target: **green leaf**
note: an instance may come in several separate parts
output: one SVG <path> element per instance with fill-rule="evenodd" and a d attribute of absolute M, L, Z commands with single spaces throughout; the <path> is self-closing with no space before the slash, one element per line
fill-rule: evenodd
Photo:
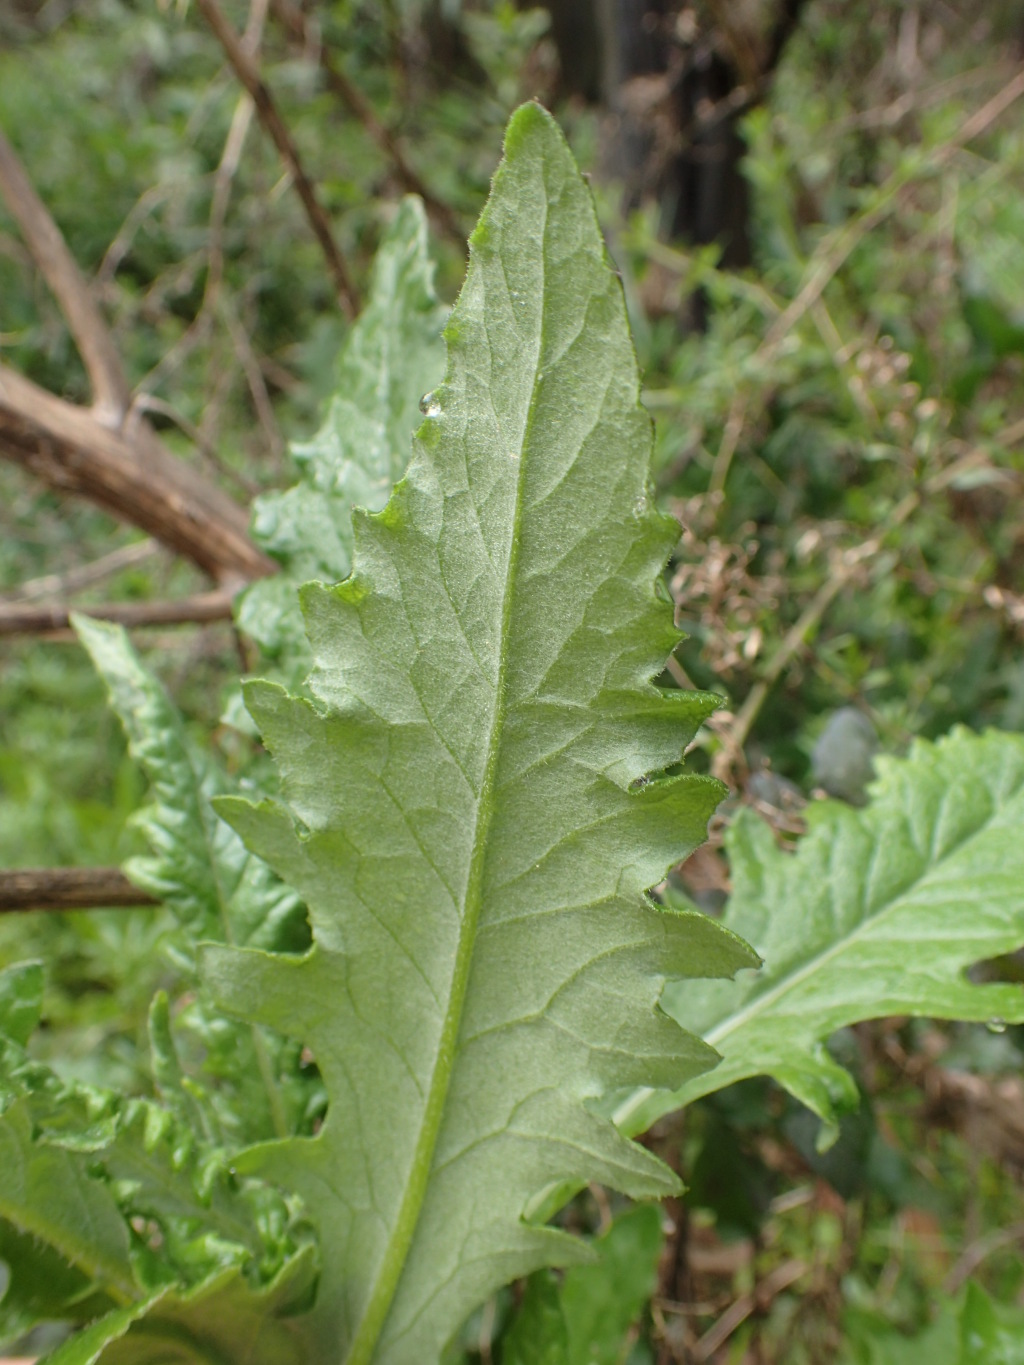
<path fill-rule="evenodd" d="M 628 1334 L 656 1287 L 658 1263 L 663 1243 L 662 1218 L 656 1207 L 648 1205 L 632 1209 L 615 1219 L 606 1232 L 590 1243 L 595 1259 L 590 1263 L 571 1267 L 565 1273 L 560 1287 L 550 1272 L 540 1271 L 531 1277 L 518 1313 L 502 1342 L 502 1365 L 618 1365 L 624 1357 Z"/>
<path fill-rule="evenodd" d="M 216 1365 L 244 1361 L 246 1365 L 306 1365 L 308 1347 L 302 1324 L 301 1310 L 307 1306 L 315 1281 L 316 1258 L 312 1248 L 308 1246 L 291 1258 L 272 1283 L 254 1288 L 237 1268 L 226 1269 L 192 1289 L 161 1288 L 138 1302 L 99 1319 L 45 1358 L 45 1365 L 151 1365 L 164 1365 L 170 1361 L 187 1361 L 189 1365 Z"/>
<path fill-rule="evenodd" d="M 722 788 L 710 778 L 666 775 L 717 701 L 702 694 L 659 691 L 652 682 L 678 638 L 669 604 L 654 588 L 677 529 L 653 510 L 648 479 L 651 440 L 619 283 L 605 255 L 590 195 L 554 122 L 536 105 L 515 114 L 487 208 L 472 238 L 469 275 L 447 330 L 448 372 L 418 433 L 409 472 L 380 515 L 356 515 L 354 575 L 335 589 L 311 584 L 302 595 L 314 658 L 311 704 L 269 684 L 249 685 L 246 700 L 281 770 L 288 805 L 221 803 L 246 841 L 301 892 L 309 907 L 316 945 L 303 959 L 214 947 L 203 951 L 204 978 L 224 1007 L 301 1039 L 313 1049 L 331 1100 L 318 1136 L 257 1147 L 237 1164 L 297 1190 L 320 1227 L 324 1272 L 315 1312 L 323 1358 L 353 1365 L 428 1365 L 472 1309 L 501 1284 L 546 1264 L 572 1264 L 586 1249 L 568 1235 L 524 1221 L 529 1203 L 555 1181 L 601 1181 L 640 1198 L 677 1190 L 677 1178 L 651 1154 L 623 1138 L 593 1107 L 608 1091 L 646 1083 L 674 1089 L 716 1059 L 656 1008 L 665 978 L 730 972 L 754 960 L 746 947 L 705 916 L 660 910 L 644 892 L 703 837 Z"/>
<path fill-rule="evenodd" d="M 965 1290 L 952 1301 L 939 1303 L 933 1322 L 913 1338 L 878 1325 L 858 1313 L 847 1314 L 848 1341 L 853 1346 L 856 1359 L 864 1365 L 1024 1365 L 1024 1311 L 1017 1304 L 1005 1304 L 994 1301 L 976 1281 L 969 1281 Z"/>
<path fill-rule="evenodd" d="M 114 1306 L 104 1294 L 95 1292 L 93 1282 L 89 1276 L 67 1262 L 50 1247 L 33 1236 L 19 1231 L 10 1223 L 0 1219 L 0 1260 L 7 1268 L 8 1280 L 0 1299 L 0 1349 L 11 1344 L 40 1322 L 58 1320 L 87 1322 Z"/>
<path fill-rule="evenodd" d="M 960 1322 L 960 1365 L 1024 1365 L 1024 1310 L 1016 1306 L 1004 1306 L 993 1301 L 977 1283 L 972 1281 L 968 1285 Z"/>
<path fill-rule="evenodd" d="M 2 1324 L 60 1307 L 48 1315 L 82 1321 L 112 1306 L 128 1307 L 166 1285 L 183 1290 L 210 1283 L 226 1269 L 238 1268 L 254 1289 L 276 1280 L 287 1265 L 311 1246 L 310 1229 L 296 1200 L 259 1181 L 237 1177 L 225 1152 L 204 1144 L 174 1113 L 146 1099 L 130 1099 L 62 1080 L 11 1042 L 0 1043 L 0 1173 L 0 1257 L 14 1258 L 13 1301 L 3 1300 Z M 31 1257 L 22 1255 L 26 1237 L 33 1240 Z"/>
<path fill-rule="evenodd" d="M 260 859 L 252 855 L 232 828 L 214 810 L 212 800 L 226 789 L 227 782 L 212 760 L 189 743 L 183 721 L 158 681 L 140 662 L 121 627 L 75 615 L 75 629 L 107 687 L 112 704 L 127 734 L 130 751 L 150 780 L 153 801 L 133 817 L 154 853 L 128 861 L 124 870 L 139 887 L 166 902 L 186 933 L 186 969 L 200 939 L 289 950 L 305 947 L 309 939 L 303 903 Z M 217 1094 L 204 1104 L 197 1096 L 191 1119 L 211 1139 L 219 1123 L 227 1130 L 223 1135 L 241 1144 L 294 1131 L 306 1106 L 308 1086 L 283 1080 L 293 1050 L 249 1027 L 212 1018 L 200 1000 L 178 1019 L 179 1028 L 195 1036 L 205 1056 L 205 1071 L 222 1082 Z M 166 1081 L 172 1066 L 170 1030 L 160 1014 L 151 1019 L 155 1066 Z"/>
<path fill-rule="evenodd" d="M 311 441 L 290 447 L 300 473 L 300 482 L 284 493 L 263 496 L 254 503 L 253 537 L 282 564 L 282 575 L 253 584 L 239 599 L 235 611 L 239 626 L 285 669 L 288 686 L 299 686 L 308 670 L 309 653 L 296 594 L 297 585 L 312 579 L 336 583 L 351 572 L 353 508 L 380 510 L 406 467 L 412 434 L 420 419 L 419 400 L 443 373 L 444 355 L 441 334 L 445 314 L 435 295 L 424 210 L 419 198 L 405 197 L 376 255 L 367 305 L 347 337 L 339 358 L 337 383 L 322 426 Z"/>
<path fill-rule="evenodd" d="M 167 1293 L 162 1288 L 146 1298 L 114 1310 L 93 1322 L 82 1331 L 78 1332 L 45 1358 L 46 1365 L 94 1365 L 102 1359 L 108 1359 L 108 1348 L 124 1336 L 135 1323 L 146 1316 L 147 1312 Z"/>
<path fill-rule="evenodd" d="M 0 1034 L 23 1046 L 38 1024 L 41 1014 L 44 982 L 42 963 L 28 962 L 18 964 L 0 971 Z"/>
<path fill-rule="evenodd" d="M 226 790 L 226 782 L 211 760 L 189 743 L 181 717 L 154 676 L 142 666 L 122 627 L 75 614 L 74 628 L 106 685 L 112 705 L 125 730 L 132 756 L 139 762 L 152 786 L 153 803 L 136 814 L 135 821 L 153 851 L 153 856 L 131 859 L 124 869 L 135 884 L 168 905 L 194 941 L 209 939 L 264 947 L 289 948 L 302 946 L 300 906 L 295 895 L 246 849 L 236 834 L 213 810 L 211 799 Z"/>
<path fill-rule="evenodd" d="M 569 1365 L 569 1341 L 558 1284 L 551 1271 L 541 1270 L 530 1276 L 518 1313 L 502 1341 L 501 1365 Z"/>
<path fill-rule="evenodd" d="M 599 1257 L 593 1264 L 573 1267 L 566 1271 L 561 1291 L 562 1310 L 566 1321 L 569 1345 L 567 1365 L 618 1365 L 623 1358 L 627 1334 L 656 1288 L 658 1263 L 664 1240 L 661 1215 L 658 1208 L 648 1205 L 635 1208 L 616 1218 L 606 1233 L 592 1244 Z"/>
<path fill-rule="evenodd" d="M 767 1073 L 826 1120 L 834 1120 L 836 1106 L 856 1101 L 853 1079 L 826 1053 L 822 1042 L 839 1027 L 892 1014 L 968 1020 L 1024 1021 L 1024 992 L 1015 984 L 976 984 L 964 975 L 968 965 L 1018 949 L 1024 941 L 1024 737 L 992 732 L 979 736 L 961 728 L 937 743 L 917 742 L 904 760 L 880 759 L 870 806 L 859 811 L 831 801 L 808 807 L 810 828 L 793 855 L 778 848 L 768 827 L 752 814 L 741 814 L 726 837 L 734 888 L 723 921 L 757 947 L 766 962 L 762 973 L 741 983 L 667 987 L 661 1003 L 681 1024 L 702 1034 L 724 1057 L 716 1071 L 687 1083 L 672 1097 L 639 1094 L 620 1107 L 616 1118 L 631 1132 L 647 1126 L 659 1115 L 742 1078 Z"/>
<path fill-rule="evenodd" d="M 857 1365 L 985 1365 L 984 1360 L 962 1361 L 958 1338 L 962 1301 L 939 1303 L 935 1319 L 921 1332 L 913 1336 L 894 1330 L 889 1324 L 866 1312 L 848 1309 L 843 1318 L 844 1346 L 843 1361 L 855 1361 Z"/>
<path fill-rule="evenodd" d="M 23 1096 L 8 1103 L 0 1119 L 0 1215 L 18 1231 L 37 1239 L 122 1304 L 132 1301 L 138 1292 L 130 1260 L 128 1228 L 107 1185 L 89 1176 L 86 1161 L 80 1154 L 34 1138 L 31 1098 Z"/>

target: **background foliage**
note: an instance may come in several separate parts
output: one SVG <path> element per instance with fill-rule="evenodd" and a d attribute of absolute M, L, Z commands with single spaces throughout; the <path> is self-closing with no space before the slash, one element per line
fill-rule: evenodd
<path fill-rule="evenodd" d="M 965 142 L 969 122 L 1016 72 L 1020 17 L 1008 6 L 807 3 L 766 97 L 741 119 L 751 209 L 749 265 L 724 265 L 719 244 L 678 241 L 662 185 L 623 186 L 605 155 L 622 112 L 571 93 L 546 13 L 496 4 L 337 3 L 315 7 L 326 44 L 465 232 L 481 207 L 510 107 L 532 94 L 553 105 L 595 187 L 611 250 L 624 278 L 655 435 L 659 496 L 684 527 L 670 582 L 689 636 L 665 680 L 718 690 L 728 705 L 702 733 L 690 762 L 722 774 L 785 848 L 804 829 L 804 805 L 824 791 L 861 803 L 875 752 L 897 755 L 960 724 L 1024 730 L 1024 206 L 1024 113 L 1019 101 Z M 908 1360 L 913 1350 L 1015 1329 L 1024 1274 L 1020 1243 L 1024 1108 L 1017 1030 L 894 1021 L 839 1032 L 829 1050 L 857 1079 L 863 1098 L 829 1153 L 816 1151 L 817 1121 L 768 1080 L 747 1080 L 656 1127 L 649 1140 L 692 1188 L 661 1225 L 592 1189 L 563 1215 L 575 1229 L 599 1236 L 631 1272 L 541 1278 L 495 1301 L 465 1329 L 467 1359 L 530 1360 L 534 1317 L 562 1322 L 565 1360 Z M 185 4 L 50 3 L 9 6 L 0 17 L 0 119 L 103 302 L 137 393 L 167 441 L 244 501 L 294 481 L 286 446 L 314 435 L 348 330 L 309 228 L 270 145 L 199 15 Z M 140 831 L 125 825 L 147 786 L 85 656 L 72 643 L 4 641 L 0 696 L 0 864 L 115 863 L 142 849 Z M 106 912 L 2 919 L 0 966 L 32 956 L 47 961 L 45 1021 L 32 1046 L 66 1080 L 152 1093 L 146 1019 L 154 990 L 182 991 L 182 945 L 170 914 Z M 363 290 L 373 257 L 406 189 L 393 164 L 323 80 L 315 56 L 254 7 L 228 6 L 232 21 L 261 31 L 260 63 Z M 84 504 L 57 497 L 0 463 L 0 566 L 9 590 L 136 542 L 139 535 Z M 204 746 L 210 732 L 228 773 L 266 775 L 252 739 L 229 726 L 239 647 L 230 628 L 139 633 L 137 644 L 186 717 L 184 740 Z M 85 377 L 63 320 L 0 208 L 0 342 L 5 360 L 56 393 L 85 399 Z M 201 586 L 197 570 L 145 546 L 138 557 L 76 602 L 179 595 Z M 729 863 L 718 836 L 665 889 L 716 909 L 729 893 Z M 450 303 L 465 264 L 456 232 L 433 232 L 439 298 Z M 653 76 L 628 92 L 647 99 L 655 163 L 678 136 Z M 980 979 L 1019 980 L 1014 957 L 975 969 Z M 668 23 L 711 22 L 715 11 L 664 6 Z M 290 1101 L 316 1115 L 315 1076 Z"/>

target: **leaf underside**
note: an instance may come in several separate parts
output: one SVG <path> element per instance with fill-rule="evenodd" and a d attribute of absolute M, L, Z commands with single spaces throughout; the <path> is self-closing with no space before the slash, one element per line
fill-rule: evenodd
<path fill-rule="evenodd" d="M 852 1078 L 829 1055 L 822 1044 L 836 1028 L 895 1014 L 978 1021 L 1024 1022 L 1024 992 L 1017 984 L 973 982 L 964 973 L 971 964 L 1017 950 L 1024 942 L 1024 737 L 959 729 L 936 743 L 917 741 L 906 759 L 881 759 L 870 805 L 858 810 L 833 801 L 810 806 L 811 827 L 792 855 L 777 848 L 769 827 L 750 813 L 735 821 L 726 837 L 734 888 L 722 921 L 756 947 L 766 963 L 759 975 L 729 984 L 702 982 L 684 989 L 669 984 L 661 1003 L 680 1023 L 704 1036 L 724 1057 L 714 1072 L 692 1079 L 673 1096 L 640 1093 L 618 1110 L 617 1118 L 628 1131 L 642 1131 L 663 1114 L 745 1077 L 767 1073 L 830 1123 L 837 1109 L 857 1100 Z"/>
<path fill-rule="evenodd" d="M 677 764 L 714 698 L 657 690 L 652 681 L 679 637 L 654 586 L 677 530 L 650 505 L 650 423 L 638 404 L 638 377 L 620 286 L 607 261 L 589 193 L 554 122 L 536 105 L 514 115 L 490 199 L 472 240 L 468 278 L 447 330 L 448 372 L 416 437 L 410 470 L 380 515 L 355 514 L 353 575 L 334 589 L 310 584 L 301 596 L 315 664 L 309 703 L 265 682 L 248 686 L 245 699 L 280 769 L 287 805 L 224 800 L 217 808 L 308 903 L 315 947 L 303 957 L 211 946 L 201 960 L 207 984 L 222 1006 L 300 1039 L 313 1049 L 331 1100 L 318 1136 L 263 1144 L 241 1155 L 237 1167 L 297 1190 L 319 1227 L 324 1268 L 314 1316 L 319 1359 L 357 1365 L 428 1365 L 477 1303 L 514 1276 L 581 1258 L 575 1239 L 524 1221 L 529 1201 L 554 1182 L 602 1181 L 638 1198 L 676 1189 L 673 1173 L 592 1109 L 599 1096 L 644 1082 L 676 1090 L 716 1058 L 656 1007 L 665 978 L 727 974 L 755 960 L 743 944 L 704 916 L 660 910 L 645 892 L 699 841 L 723 789 L 709 778 L 658 775 Z"/>
<path fill-rule="evenodd" d="M 308 672 L 309 654 L 295 587 L 313 578 L 333 583 L 346 577 L 351 570 L 353 508 L 381 511 L 408 461 L 411 435 L 420 419 L 419 400 L 443 373 L 444 351 L 441 334 L 445 314 L 435 295 L 424 208 L 421 201 L 411 195 L 403 199 L 375 257 L 367 305 L 347 336 L 339 357 L 336 387 L 319 430 L 310 441 L 290 446 L 301 478 L 292 488 L 255 499 L 253 538 L 282 564 L 282 573 L 252 584 L 237 601 L 236 618 L 241 629 L 260 644 L 266 659 L 275 661 L 289 686 L 299 687 Z"/>

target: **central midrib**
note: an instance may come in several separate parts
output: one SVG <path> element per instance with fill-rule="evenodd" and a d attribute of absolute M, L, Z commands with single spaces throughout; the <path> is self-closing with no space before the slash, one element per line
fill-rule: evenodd
<path fill-rule="evenodd" d="M 502 601 L 498 675 L 495 690 L 495 707 L 487 747 L 487 758 L 477 807 L 470 866 L 449 1001 L 409 1177 L 395 1224 L 372 1291 L 344 1365 L 370 1365 L 395 1295 L 418 1224 L 444 1116 L 482 906 L 487 843 L 495 809 L 493 797 L 506 711 L 506 681 L 509 631 L 519 554 L 525 458 L 533 422 L 541 373 L 540 358 L 543 349 L 547 210 L 546 203 L 541 233 L 541 312 L 530 399 L 520 445 L 508 564 Z"/>

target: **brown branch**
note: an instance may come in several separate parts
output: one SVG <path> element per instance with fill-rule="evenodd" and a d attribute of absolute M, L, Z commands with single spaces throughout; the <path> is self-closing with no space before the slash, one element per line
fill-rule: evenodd
<path fill-rule="evenodd" d="M 0 190 L 29 250 L 61 309 L 89 376 L 94 402 L 94 413 L 99 422 L 112 427 L 119 426 L 128 408 L 130 390 L 116 347 L 86 282 L 48 210 L 36 192 L 13 148 L 0 131 Z"/>
<path fill-rule="evenodd" d="M 306 212 L 307 218 L 320 245 L 334 280 L 340 306 L 348 318 L 353 319 L 359 312 L 359 297 L 324 211 L 317 198 L 312 183 L 301 165 L 297 148 L 253 60 L 245 50 L 215 0 L 198 0 L 199 7 L 221 45 L 232 68 L 254 102 L 260 120 L 275 144 L 288 169 Z"/>
<path fill-rule="evenodd" d="M 84 615 L 133 627 L 208 623 L 231 619 L 233 593 L 226 588 L 173 600 L 100 604 L 88 604 L 78 607 L 61 604 L 49 606 L 0 601 L 0 635 L 65 633 L 69 630 L 71 614 L 77 610 Z"/>
<path fill-rule="evenodd" d="M 154 906 L 160 903 L 136 888 L 117 867 L 73 867 L 69 868 L 21 869 L 0 871 L 0 913 L 102 908 Z"/>
<path fill-rule="evenodd" d="M 273 572 L 276 566 L 253 545 L 248 536 L 246 512 L 167 449 L 147 422 L 132 419 L 129 387 L 113 339 L 60 232 L 9 144 L 0 132 L 0 190 L 20 228 L 28 248 L 60 306 L 88 373 L 95 403 L 91 409 L 76 406 L 45 391 L 7 367 L 0 364 L 0 456 L 14 460 L 57 489 L 83 496 L 147 531 L 222 581 L 249 579 Z"/>
<path fill-rule="evenodd" d="M 147 410 L 152 406 L 152 394 L 161 381 L 178 369 L 197 346 L 212 332 L 224 275 L 223 238 L 231 192 L 255 107 L 247 91 L 237 100 L 214 179 L 208 230 L 206 278 L 200 307 L 184 332 L 135 388 L 132 412 Z M 255 59 L 265 19 L 266 0 L 253 0 L 247 25 L 239 41 L 243 50 Z"/>
<path fill-rule="evenodd" d="M 465 235 L 452 209 L 432 192 L 408 160 L 404 150 L 394 133 L 380 120 L 369 101 L 332 57 L 326 45 L 321 40 L 317 45 L 319 62 L 329 89 L 339 97 L 377 145 L 391 161 L 404 188 L 421 198 L 439 230 L 460 246 L 465 247 Z M 304 47 L 312 46 L 306 15 L 287 0 L 270 0 L 271 13 Z"/>
<path fill-rule="evenodd" d="M 0 455 L 20 464 L 55 489 L 85 497 L 119 518 L 137 525 L 211 574 L 217 581 L 247 580 L 275 572 L 276 564 L 255 547 L 248 536 L 247 513 L 217 488 L 166 449 L 147 425 L 140 423 L 133 441 L 99 422 L 89 411 L 54 396 L 6 366 L 0 365 Z"/>

